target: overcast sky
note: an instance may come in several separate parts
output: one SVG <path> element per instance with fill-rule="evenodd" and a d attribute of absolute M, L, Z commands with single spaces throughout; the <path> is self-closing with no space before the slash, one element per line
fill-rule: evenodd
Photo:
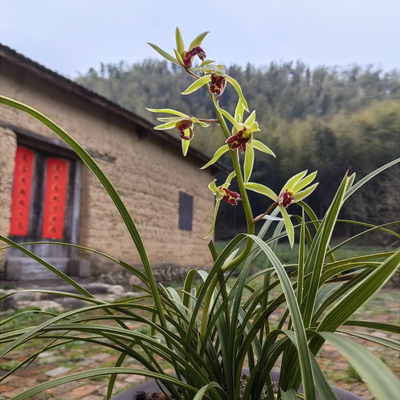
<path fill-rule="evenodd" d="M 258 66 L 267 65 L 272 61 L 282 61 L 301 60 L 310 66 L 327 65 L 372 64 L 385 70 L 400 68 L 400 0 L 248 0 L 248 7 L 243 0 L 203 0 L 199 1 L 153 0 L 0 0 L 0 42 L 53 70 L 72 78 L 92 67 L 99 67 L 100 62 L 113 63 L 123 60 L 132 63 L 149 57 L 160 58 L 145 42 L 153 42 L 171 53 L 174 46 L 174 31 L 176 26 L 180 26 L 186 46 L 198 34 L 207 30 L 211 32 L 202 44 L 208 57 L 226 65 L 233 63 L 244 65 L 249 62 Z"/>

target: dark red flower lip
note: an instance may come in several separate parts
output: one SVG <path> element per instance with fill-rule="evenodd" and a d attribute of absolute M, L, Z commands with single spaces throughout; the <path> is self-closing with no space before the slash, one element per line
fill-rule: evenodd
<path fill-rule="evenodd" d="M 184 140 L 192 140 L 194 136 L 194 132 L 192 128 L 193 124 L 193 122 L 189 120 L 185 120 L 178 123 L 177 122 L 176 128 L 179 130 L 181 139 Z M 187 130 L 188 128 L 190 132 L 189 136 L 185 136 L 185 130 Z"/>
<path fill-rule="evenodd" d="M 183 61 L 185 68 L 191 68 L 193 60 L 193 59 L 197 54 L 201 60 L 204 60 L 206 58 L 206 54 L 203 49 L 199 46 L 197 46 L 193 48 L 190 51 L 186 52 L 185 56 L 183 57 Z"/>
<path fill-rule="evenodd" d="M 214 73 L 214 74 L 211 75 L 210 88 L 210 92 L 217 96 L 221 96 L 225 89 L 226 85 L 226 80 L 224 76 L 218 75 Z"/>
<path fill-rule="evenodd" d="M 222 188 L 222 189 L 225 193 L 224 198 L 223 196 L 222 201 L 226 202 L 234 206 L 235 206 L 239 203 L 236 202 L 242 200 L 239 193 L 232 191 L 226 188 Z"/>
<path fill-rule="evenodd" d="M 285 208 L 286 208 L 294 201 L 293 192 L 291 192 L 287 190 L 286 190 L 279 196 L 278 203 L 280 204 Z"/>
<path fill-rule="evenodd" d="M 231 144 L 231 150 L 235 150 L 235 149 L 239 148 L 242 153 L 245 153 L 246 149 L 246 145 L 249 141 L 251 137 L 250 135 L 246 138 L 243 137 L 243 133 L 247 130 L 246 129 L 245 127 L 244 129 L 238 132 L 234 135 L 227 139 L 226 142 L 227 143 Z"/>

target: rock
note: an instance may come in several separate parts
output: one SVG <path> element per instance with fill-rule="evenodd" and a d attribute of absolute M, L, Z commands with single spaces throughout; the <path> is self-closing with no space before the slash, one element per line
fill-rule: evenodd
<path fill-rule="evenodd" d="M 14 296 L 16 302 L 17 301 L 39 301 L 41 298 L 41 293 L 33 292 L 26 292 L 22 291 L 20 292 L 16 292 Z"/>
<path fill-rule="evenodd" d="M 86 303 L 83 301 L 78 299 L 66 297 L 62 298 L 60 298 L 53 300 L 57 303 L 60 304 L 63 308 L 70 309 L 77 309 L 83 307 L 85 304 L 88 305 L 91 303 Z"/>
<path fill-rule="evenodd" d="M 40 309 L 43 311 L 54 309 L 58 311 L 63 311 L 63 307 L 55 301 L 48 300 L 46 301 L 20 301 L 16 303 L 17 308 L 23 309 L 24 308 L 32 307 Z"/>
<path fill-rule="evenodd" d="M 121 285 L 112 285 L 108 287 L 108 293 L 113 294 L 120 296 L 123 294 L 124 294 L 125 290 L 123 286 Z"/>
<path fill-rule="evenodd" d="M 57 368 L 50 370 L 46 372 L 45 372 L 47 376 L 54 377 L 65 374 L 71 370 L 71 368 L 63 367 L 57 367 Z"/>

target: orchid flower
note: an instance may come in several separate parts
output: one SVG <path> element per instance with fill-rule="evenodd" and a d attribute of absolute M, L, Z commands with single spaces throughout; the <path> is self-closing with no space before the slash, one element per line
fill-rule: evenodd
<path fill-rule="evenodd" d="M 244 108 L 248 111 L 248 106 L 243 94 L 242 90 L 239 84 L 235 79 L 230 76 L 226 74 L 225 69 L 221 64 L 217 66 L 207 64 L 200 67 L 199 70 L 205 74 L 205 75 L 198 79 L 185 90 L 182 94 L 183 95 L 191 94 L 200 88 L 210 82 L 209 90 L 215 97 L 217 99 L 221 96 L 224 91 L 226 86 L 226 82 L 229 82 L 235 89 Z"/>
<path fill-rule="evenodd" d="M 228 189 L 232 180 L 236 176 L 235 171 L 233 171 L 227 178 L 224 184 L 220 186 L 216 186 L 216 179 L 210 183 L 208 187 L 213 193 L 216 197 L 216 200 L 214 212 L 214 217 L 213 224 L 210 230 L 204 238 L 205 239 L 211 234 L 214 229 L 220 203 L 222 201 L 226 202 L 234 206 L 235 206 L 239 203 L 236 202 L 241 200 L 239 193 L 232 191 Z"/>
<path fill-rule="evenodd" d="M 178 26 L 175 33 L 176 39 L 176 47 L 177 47 L 174 51 L 176 58 L 175 58 L 157 46 L 151 43 L 147 43 L 153 48 L 162 56 L 166 59 L 170 61 L 187 69 L 191 69 L 194 57 L 198 56 L 202 62 L 206 57 L 204 50 L 200 47 L 204 38 L 209 32 L 204 32 L 197 36 L 191 43 L 187 52 L 184 48 L 184 43 Z M 207 62 L 213 62 L 212 60 Z"/>
<path fill-rule="evenodd" d="M 219 111 L 223 114 L 226 119 L 231 122 L 233 126 L 232 131 L 232 135 L 226 140 L 226 144 L 220 147 L 215 153 L 211 160 L 200 169 L 204 169 L 213 164 L 225 153 L 229 150 L 233 150 L 240 149 L 241 153 L 245 153 L 244 170 L 244 178 L 247 183 L 251 175 L 254 163 L 254 147 L 258 150 L 276 157 L 273 151 L 260 141 L 253 139 L 253 133 L 259 131 L 258 123 L 255 121 L 256 115 L 254 110 L 244 122 L 243 122 L 244 104 L 239 99 L 235 112 L 235 116 L 233 117 L 226 111 L 218 107 Z"/>
<path fill-rule="evenodd" d="M 156 130 L 164 130 L 176 128 L 180 132 L 180 136 L 182 140 L 182 152 L 185 157 L 189 149 L 190 141 L 194 138 L 193 124 L 197 123 L 203 127 L 207 127 L 210 125 L 194 117 L 191 117 L 185 114 L 175 110 L 171 109 L 154 109 L 146 108 L 149 112 L 166 113 L 174 115 L 176 116 L 174 117 L 157 118 L 159 122 L 164 122 L 164 123 L 153 128 Z"/>
<path fill-rule="evenodd" d="M 289 215 L 286 210 L 289 205 L 301 201 L 312 193 L 318 185 L 318 183 L 316 183 L 303 190 L 306 186 L 313 182 L 317 174 L 317 170 L 306 177 L 308 171 L 306 170 L 289 179 L 283 187 L 278 196 L 274 191 L 263 185 L 249 182 L 245 184 L 246 189 L 262 194 L 272 199 L 278 207 L 281 214 L 284 220 L 286 230 L 291 247 L 293 247 L 294 241 L 294 229 Z M 266 213 L 256 218 L 255 221 L 265 217 Z"/>

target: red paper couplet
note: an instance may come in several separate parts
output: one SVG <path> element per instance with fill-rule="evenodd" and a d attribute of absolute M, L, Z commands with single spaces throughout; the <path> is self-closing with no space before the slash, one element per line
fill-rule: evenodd
<path fill-rule="evenodd" d="M 32 178 L 33 170 L 34 152 L 18 145 L 16 153 L 12 199 L 10 235 L 28 236 L 30 204 Z"/>
<path fill-rule="evenodd" d="M 67 191 L 68 169 L 68 161 L 52 158 L 47 158 L 47 172 L 45 192 L 45 197 L 43 221 L 42 238 L 59 239 L 63 238 L 65 211 Z"/>

